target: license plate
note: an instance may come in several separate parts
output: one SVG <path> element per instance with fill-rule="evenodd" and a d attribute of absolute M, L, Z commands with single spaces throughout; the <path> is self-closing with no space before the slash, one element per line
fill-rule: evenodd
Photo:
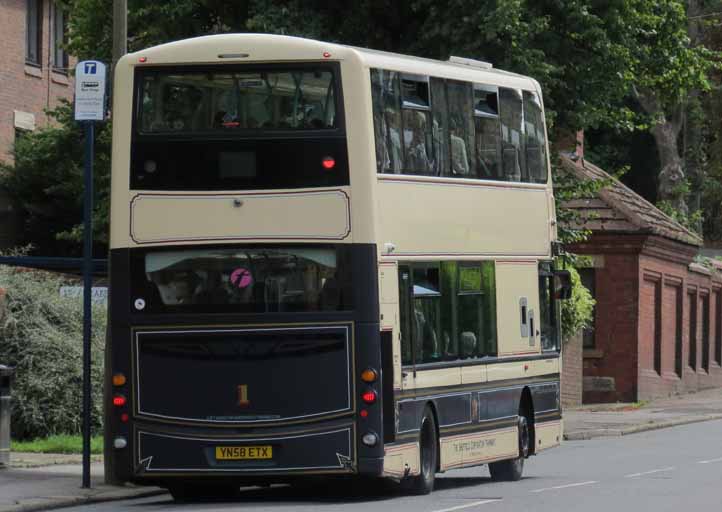
<path fill-rule="evenodd" d="M 262 446 L 239 446 L 227 447 L 217 446 L 215 449 L 216 460 L 246 460 L 269 459 L 273 458 L 272 446 L 268 445 Z"/>

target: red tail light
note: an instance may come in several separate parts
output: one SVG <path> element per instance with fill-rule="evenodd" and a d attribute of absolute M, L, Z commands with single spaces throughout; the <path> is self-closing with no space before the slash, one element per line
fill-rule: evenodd
<path fill-rule="evenodd" d="M 129 414 L 127 413 L 122 413 L 120 417 L 121 422 L 126 423 L 129 421 Z"/>
<path fill-rule="evenodd" d="M 362 399 L 365 403 L 370 404 L 371 404 L 375 403 L 377 396 L 376 392 L 372 390 L 368 390 L 370 391 L 365 391 L 362 395 Z"/>
<path fill-rule="evenodd" d="M 125 396 L 121 395 L 115 395 L 113 398 L 113 405 L 117 407 L 121 407 L 125 405 L 127 401 Z"/>
<path fill-rule="evenodd" d="M 322 165 L 325 169 L 330 170 L 334 168 L 335 166 L 335 160 L 332 156 L 327 156 L 322 159 Z"/>

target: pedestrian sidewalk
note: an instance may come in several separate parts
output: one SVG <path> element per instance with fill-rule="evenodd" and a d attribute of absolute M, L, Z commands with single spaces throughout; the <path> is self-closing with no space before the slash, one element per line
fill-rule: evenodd
<path fill-rule="evenodd" d="M 26 512 L 123 499 L 135 498 L 161 494 L 164 490 L 154 487 L 110 486 L 103 484 L 104 475 L 102 457 L 94 457 L 91 465 L 92 489 L 81 489 L 82 468 L 80 455 L 12 453 L 10 468 L 0 469 L 0 512 Z"/>
<path fill-rule="evenodd" d="M 711 389 L 693 393 L 685 394 L 641 404 L 605 404 L 591 405 L 564 410 L 564 440 L 581 440 L 607 436 L 619 436 L 644 431 L 722 418 L 722 389 Z"/>

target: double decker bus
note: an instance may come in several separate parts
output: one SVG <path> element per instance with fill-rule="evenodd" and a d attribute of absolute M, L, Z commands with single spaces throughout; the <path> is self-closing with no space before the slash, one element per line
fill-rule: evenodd
<path fill-rule="evenodd" d="M 113 480 L 167 486 L 175 497 L 236 492 L 241 484 L 289 481 L 311 475 L 361 475 L 398 480 L 413 493 L 432 491 L 436 472 L 488 464 L 493 479 L 519 480 L 525 458 L 557 445 L 561 439 L 559 297 L 568 288 L 551 264 L 556 228 L 541 90 L 533 79 L 493 69 L 489 64 L 457 57 L 443 62 L 284 36 L 237 34 L 202 37 L 162 45 L 122 57 L 114 73 L 109 330 L 106 364 L 107 382 L 106 441 L 107 469 Z"/>

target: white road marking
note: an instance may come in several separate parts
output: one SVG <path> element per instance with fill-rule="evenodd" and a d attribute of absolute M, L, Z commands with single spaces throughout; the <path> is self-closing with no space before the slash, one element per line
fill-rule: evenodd
<path fill-rule="evenodd" d="M 473 507 L 485 504 L 501 501 L 501 499 L 490 499 L 486 500 L 478 501 L 465 504 L 443 509 L 432 511 L 433 512 L 450 512 L 454 511 Z"/>
<path fill-rule="evenodd" d="M 599 482 L 597 481 L 586 481 L 582 482 L 557 486 L 532 490 L 530 492 L 538 493 L 550 490 L 554 490 L 575 487 L 589 485 L 594 484 Z"/>
<path fill-rule="evenodd" d="M 625 475 L 625 478 L 633 478 L 645 475 L 657 473 L 661 472 L 665 472 L 672 471 L 676 469 L 675 467 L 665 467 L 667 468 L 662 468 L 648 471 L 644 472 L 637 473 Z"/>
<path fill-rule="evenodd" d="M 699 464 L 707 464 L 717 462 L 722 462 L 722 457 L 719 458 L 707 460 L 698 461 Z"/>

